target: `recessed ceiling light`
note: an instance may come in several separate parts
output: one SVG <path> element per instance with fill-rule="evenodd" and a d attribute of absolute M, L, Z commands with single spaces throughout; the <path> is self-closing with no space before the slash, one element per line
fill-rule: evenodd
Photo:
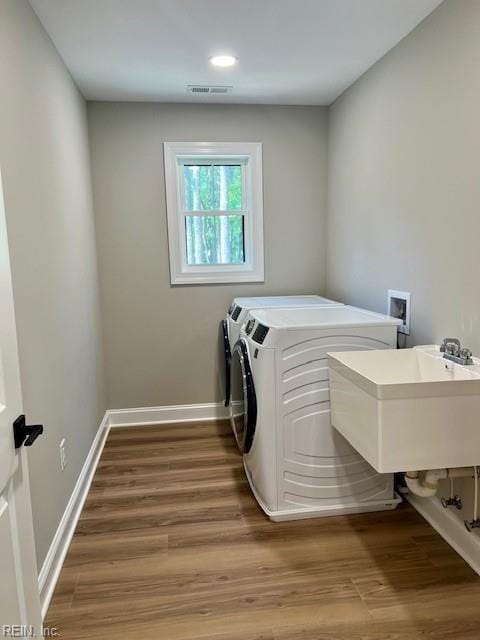
<path fill-rule="evenodd" d="M 232 66 L 236 63 L 238 59 L 234 56 L 230 55 L 217 55 L 209 57 L 209 60 L 212 65 L 220 67 L 228 67 Z"/>

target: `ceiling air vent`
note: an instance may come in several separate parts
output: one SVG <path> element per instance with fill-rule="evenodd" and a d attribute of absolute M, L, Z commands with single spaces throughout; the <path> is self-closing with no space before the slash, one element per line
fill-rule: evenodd
<path fill-rule="evenodd" d="M 219 86 L 197 85 L 187 85 L 187 92 L 193 94 L 201 95 L 214 94 L 227 94 L 231 92 L 233 88 L 232 86 Z"/>

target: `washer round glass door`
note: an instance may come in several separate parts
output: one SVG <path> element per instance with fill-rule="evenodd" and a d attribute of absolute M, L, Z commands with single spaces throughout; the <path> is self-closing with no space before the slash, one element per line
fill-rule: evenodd
<path fill-rule="evenodd" d="M 232 428 L 238 444 L 239 448 L 242 453 L 248 453 L 252 446 L 255 432 L 257 417 L 257 404 L 252 373 L 249 360 L 248 349 L 245 340 L 239 339 L 235 345 L 232 353 L 231 368 L 231 388 L 230 417 Z"/>
<path fill-rule="evenodd" d="M 218 364 L 220 376 L 222 394 L 224 398 L 224 406 L 228 407 L 230 402 L 231 372 L 231 353 L 228 329 L 228 323 L 225 319 L 221 321 L 219 328 L 219 339 L 218 350 L 219 364 Z"/>

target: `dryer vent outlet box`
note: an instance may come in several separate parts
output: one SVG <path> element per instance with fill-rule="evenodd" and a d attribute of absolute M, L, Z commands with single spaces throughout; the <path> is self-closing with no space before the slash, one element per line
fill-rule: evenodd
<path fill-rule="evenodd" d="M 401 319 L 403 324 L 398 327 L 398 331 L 403 334 L 410 335 L 410 293 L 396 290 L 388 290 L 388 303 L 387 312 L 389 316 Z"/>

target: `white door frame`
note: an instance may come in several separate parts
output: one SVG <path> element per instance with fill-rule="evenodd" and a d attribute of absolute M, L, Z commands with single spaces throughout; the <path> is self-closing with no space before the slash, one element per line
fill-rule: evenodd
<path fill-rule="evenodd" d="M 42 622 L 32 516 L 27 454 L 24 446 L 14 451 L 13 434 L 13 425 L 11 433 L 10 450 L 8 446 L 8 424 L 2 424 L 0 428 L 3 439 L 0 451 L 2 457 L 11 470 L 11 474 L 4 490 L 1 486 L 1 508 L 9 510 L 9 519 L 11 523 L 11 547 L 0 549 L 0 553 L 8 553 L 13 557 L 15 569 L 14 575 L 0 576 L 0 580 L 8 580 L 8 588 L 17 590 L 21 624 L 26 626 L 17 631 L 17 637 L 32 637 L 32 628 L 40 635 Z M 5 405 L 8 422 L 12 421 L 19 415 L 23 413 L 13 292 L 11 276 L 4 198 L 0 169 L 0 316 L 0 358 L 3 362 L 4 375 L 2 379 L 5 387 Z M 6 635 L 3 625 L 9 625 L 9 620 L 0 621 L 0 637 Z M 5 479 L 4 473 L 2 484 Z"/>

